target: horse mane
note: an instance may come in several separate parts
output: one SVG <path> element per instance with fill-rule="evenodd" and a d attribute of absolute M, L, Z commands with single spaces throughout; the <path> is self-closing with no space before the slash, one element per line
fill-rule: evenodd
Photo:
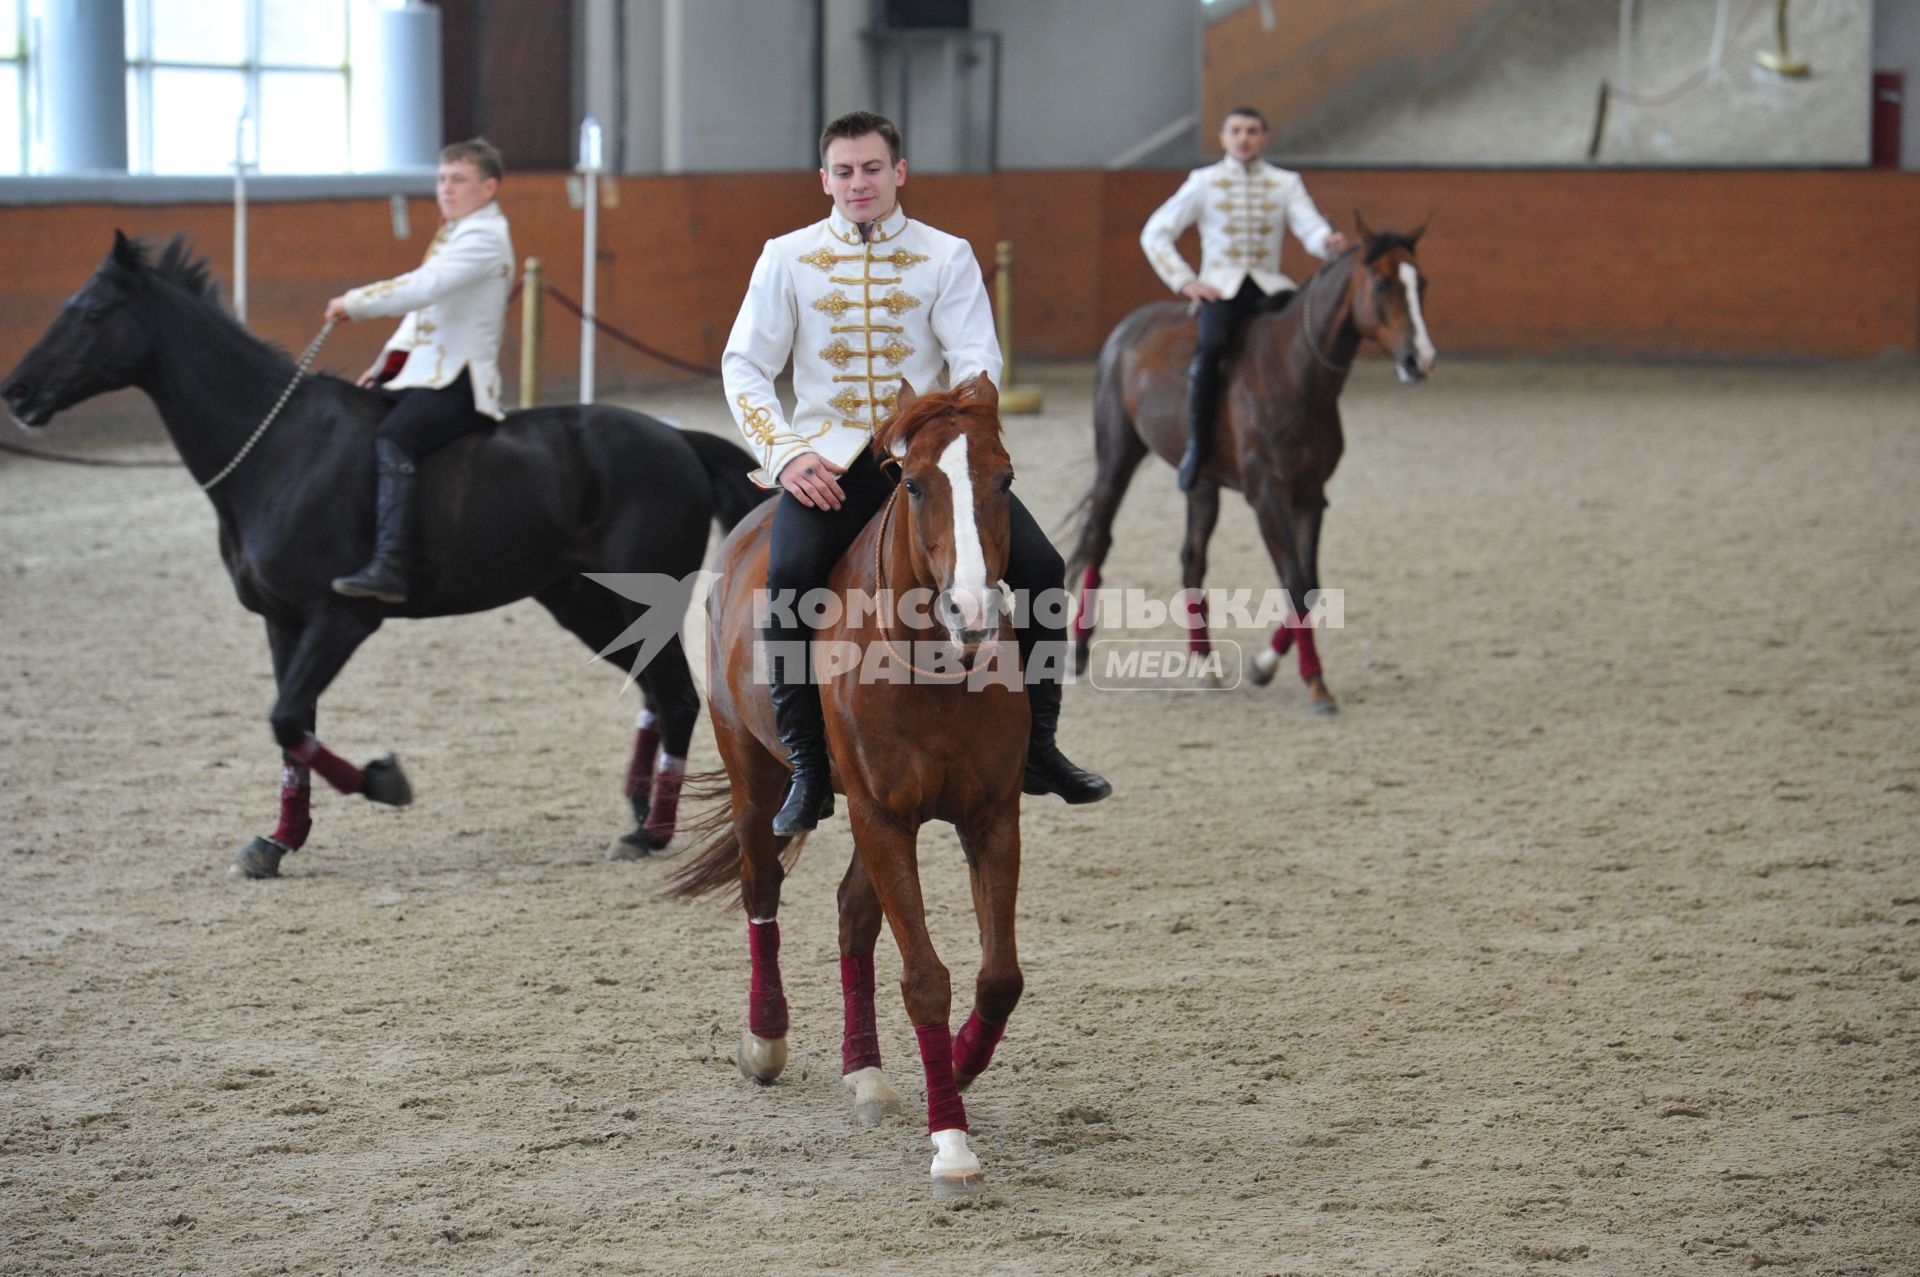
<path fill-rule="evenodd" d="M 970 380 L 951 390 L 917 395 L 904 409 L 898 409 L 875 429 L 872 447 L 883 460 L 891 457 L 896 445 L 905 446 L 921 428 L 939 417 L 957 417 L 963 419 L 963 424 L 976 423 L 990 425 L 997 437 L 1000 428 L 997 409 L 978 398 Z"/>
<path fill-rule="evenodd" d="M 130 239 L 125 243 L 131 262 L 116 252 L 114 260 L 123 268 L 167 284 L 209 319 L 222 323 L 259 353 L 269 356 L 277 364 L 292 364 L 291 356 L 281 347 L 259 337 L 246 327 L 220 303 L 218 282 L 206 257 L 196 254 L 191 239 L 183 232 L 175 234 L 157 254 L 144 239 Z"/>

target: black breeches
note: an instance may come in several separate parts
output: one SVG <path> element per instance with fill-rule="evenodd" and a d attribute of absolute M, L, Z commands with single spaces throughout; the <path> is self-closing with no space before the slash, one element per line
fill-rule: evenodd
<path fill-rule="evenodd" d="M 846 497 L 839 511 L 808 507 L 784 490 L 779 498 L 772 521 L 768 589 L 773 600 L 803 598 L 810 591 L 825 586 L 836 564 L 897 486 L 897 470 L 883 467 L 865 450 L 838 479 Z M 1009 552 L 1004 580 L 1028 605 L 1016 609 L 1016 635 L 1023 662 L 1032 678 L 1037 670 L 1057 680 L 1064 668 L 1065 635 L 1064 561 L 1024 504 L 1015 496 L 1011 499 Z M 804 641 L 808 636 L 804 623 L 789 627 L 785 619 L 791 610 L 776 606 L 762 634 L 770 643 Z M 1035 667 L 1035 645 L 1047 643 Z"/>
<path fill-rule="evenodd" d="M 1272 295 L 1265 294 L 1249 276 L 1233 297 L 1202 303 L 1199 310 L 1196 353 L 1216 362 L 1226 350 L 1242 323 L 1256 313 L 1282 309 L 1294 295 L 1294 290 L 1284 290 Z"/>
<path fill-rule="evenodd" d="M 399 392 L 399 400 L 376 429 L 375 437 L 393 442 L 406 451 L 415 462 L 460 436 L 493 424 L 493 420 L 475 409 L 468 372 L 464 370 L 454 382 L 442 388 L 412 388 Z"/>

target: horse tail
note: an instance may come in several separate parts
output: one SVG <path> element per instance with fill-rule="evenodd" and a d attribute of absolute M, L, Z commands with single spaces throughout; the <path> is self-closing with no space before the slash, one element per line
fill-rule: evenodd
<path fill-rule="evenodd" d="M 715 518 L 723 534 L 728 533 L 752 510 L 776 493 L 759 487 L 748 476 L 757 466 L 756 460 L 739 445 L 724 437 L 696 430 L 686 430 L 682 436 L 695 452 L 713 487 Z"/>
<path fill-rule="evenodd" d="M 678 831 L 697 840 L 691 860 L 671 875 L 671 884 L 664 896 L 670 899 L 690 900 L 730 885 L 741 890 L 740 864 L 743 851 L 733 827 L 727 772 L 717 769 L 686 776 L 683 792 L 702 799 L 718 800 L 691 822 L 682 822 Z M 779 856 L 783 870 L 791 870 L 808 838 L 803 833 L 789 840 Z"/>
<path fill-rule="evenodd" d="M 1106 454 L 1116 446 L 1113 436 L 1117 432 L 1132 433 L 1133 427 L 1122 383 L 1121 362 L 1128 342 L 1121 336 L 1135 328 L 1134 316 L 1130 315 L 1109 337 L 1103 345 L 1096 368 L 1094 427 L 1097 461 L 1095 473 L 1086 491 L 1062 519 L 1062 539 L 1070 539 L 1073 547 L 1067 556 L 1066 579 L 1070 584 L 1076 582 L 1089 560 L 1093 530 L 1092 509 L 1102 483 L 1107 477 Z"/>

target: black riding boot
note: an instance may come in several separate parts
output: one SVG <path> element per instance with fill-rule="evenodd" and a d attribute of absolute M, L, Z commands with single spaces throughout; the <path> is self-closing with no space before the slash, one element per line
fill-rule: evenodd
<path fill-rule="evenodd" d="M 1057 681 L 1035 681 L 1028 684 L 1031 718 L 1029 749 L 1024 776 L 1023 791 L 1031 795 L 1057 794 L 1070 804 L 1076 805 L 1097 802 L 1112 793 L 1111 784 L 1102 777 L 1079 767 L 1066 758 L 1057 746 L 1056 734 L 1062 701 L 1062 687 Z"/>
<path fill-rule="evenodd" d="M 773 822 L 773 832 L 781 837 L 808 832 L 834 812 L 834 798 L 818 688 L 806 676 L 806 663 L 775 660 L 770 661 L 771 691 L 778 737 L 788 751 L 793 773 L 786 797 Z M 762 633 L 772 652 L 780 650 L 772 645 L 795 641 L 786 631 L 769 629 Z"/>
<path fill-rule="evenodd" d="M 1178 468 L 1177 483 L 1180 490 L 1189 490 L 1197 480 L 1202 469 L 1209 459 L 1218 399 L 1219 373 L 1217 359 L 1203 351 L 1195 354 L 1189 366 L 1189 442 Z"/>
<path fill-rule="evenodd" d="M 409 586 L 407 561 L 411 546 L 416 470 L 412 457 L 397 442 L 377 437 L 375 444 L 378 471 L 376 541 L 373 558 L 358 573 L 332 581 L 334 592 L 351 597 L 372 597 L 388 603 L 401 603 L 407 600 Z"/>

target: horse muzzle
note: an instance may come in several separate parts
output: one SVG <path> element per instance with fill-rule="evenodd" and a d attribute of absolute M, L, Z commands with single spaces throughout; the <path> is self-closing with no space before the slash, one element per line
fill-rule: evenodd
<path fill-rule="evenodd" d="M 1408 354 L 1396 361 L 1396 371 L 1401 382 L 1409 385 L 1421 383 L 1430 375 L 1434 362 L 1433 358 L 1423 358 L 1414 354 Z"/>
<path fill-rule="evenodd" d="M 25 381 L 16 379 L 8 383 L 0 393 L 0 398 L 4 398 L 9 414 L 15 423 L 23 428 L 35 430 L 42 428 L 50 421 L 54 413 L 51 397 L 40 393 L 36 387 Z"/>

